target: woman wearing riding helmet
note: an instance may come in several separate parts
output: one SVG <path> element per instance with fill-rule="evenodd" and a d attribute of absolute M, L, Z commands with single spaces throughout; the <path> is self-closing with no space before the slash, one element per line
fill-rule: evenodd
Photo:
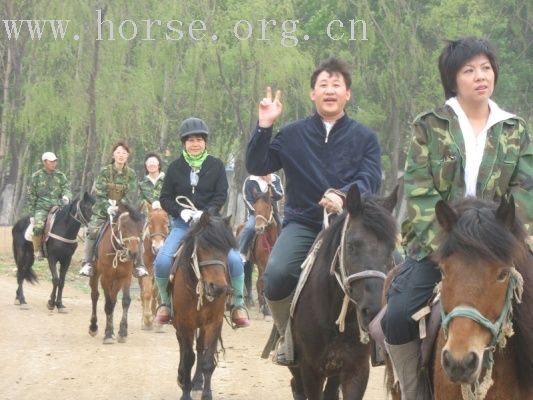
<path fill-rule="evenodd" d="M 204 121 L 198 118 L 191 117 L 183 121 L 180 128 L 180 135 L 183 146 L 182 155 L 170 164 L 164 179 L 160 197 L 161 206 L 171 217 L 171 231 L 163 246 L 158 252 L 155 262 L 155 278 L 161 298 L 161 303 L 156 316 L 156 322 L 160 324 L 169 322 L 170 317 L 170 301 L 167 290 L 168 280 L 174 256 L 191 222 L 199 218 L 205 209 L 212 214 L 218 213 L 227 199 L 228 183 L 223 162 L 219 159 L 208 154 L 206 147 L 209 133 L 208 128 Z M 237 250 L 231 249 L 228 255 L 228 261 L 233 291 L 233 304 L 231 316 L 233 323 L 238 327 L 245 327 L 249 325 L 249 321 L 243 298 L 244 277 L 243 264 Z M 183 196 L 189 200 L 190 204 L 185 199 L 179 203 L 175 200 L 177 196 Z"/>

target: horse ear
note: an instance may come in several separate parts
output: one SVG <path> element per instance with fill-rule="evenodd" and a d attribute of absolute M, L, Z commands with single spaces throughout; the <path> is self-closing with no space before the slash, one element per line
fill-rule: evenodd
<path fill-rule="evenodd" d="M 362 213 L 362 203 L 361 194 L 357 185 L 358 184 L 353 184 L 350 188 L 347 194 L 346 201 L 346 206 L 347 210 L 350 215 L 354 216 L 358 215 Z"/>
<path fill-rule="evenodd" d="M 456 223 L 458 219 L 458 217 L 454 210 L 443 200 L 439 200 L 435 206 L 435 212 L 437 220 L 442 228 L 447 232 L 451 231 L 453 227 Z"/>
<path fill-rule="evenodd" d="M 210 215 L 209 212 L 205 211 L 204 211 L 201 216 L 198 223 L 203 227 L 207 227 L 209 224 L 210 219 Z"/>
<path fill-rule="evenodd" d="M 228 216 L 223 218 L 224 223 L 229 227 L 231 227 L 231 218 L 232 216 L 230 215 Z"/>
<path fill-rule="evenodd" d="M 398 197 L 399 185 L 396 185 L 392 192 L 387 197 L 383 198 L 382 202 L 381 203 L 383 207 L 387 210 L 392 213 L 397 203 Z"/>
<path fill-rule="evenodd" d="M 511 194 L 502 196 L 500 203 L 496 212 L 496 219 L 509 229 L 513 227 L 515 219 L 515 205 L 514 198 Z"/>

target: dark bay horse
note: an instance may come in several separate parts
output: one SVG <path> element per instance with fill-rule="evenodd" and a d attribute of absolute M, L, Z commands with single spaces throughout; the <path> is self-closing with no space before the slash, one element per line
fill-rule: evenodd
<path fill-rule="evenodd" d="M 271 190 L 270 186 L 267 192 L 258 194 L 254 192 L 254 196 L 255 200 L 253 206 L 256 218 L 255 229 L 255 236 L 251 248 L 251 256 L 248 262 L 248 268 L 245 269 L 245 280 L 247 292 L 247 302 L 253 305 L 252 296 L 252 275 L 253 265 L 257 266 L 257 278 L 256 285 L 259 307 L 264 316 L 271 315 L 264 297 L 264 287 L 262 279 L 271 251 L 279 235 L 281 228 L 277 223 L 274 214 L 274 208 Z"/>
<path fill-rule="evenodd" d="M 106 326 L 103 344 L 111 344 L 115 342 L 113 320 L 114 310 L 117 300 L 118 292 L 122 289 L 122 304 L 123 312 L 120 324 L 118 341 L 122 343 L 126 341 L 128 331 L 127 315 L 131 300 L 130 289 L 135 257 L 140 250 L 144 218 L 142 214 L 130 206 L 125 206 L 126 212 L 120 213 L 106 229 L 98 244 L 94 272 L 90 279 L 92 310 L 89 331 L 90 336 L 94 336 L 98 333 L 97 316 L 97 304 L 99 296 L 98 283 L 100 283 L 104 292 L 105 300 Z"/>
<path fill-rule="evenodd" d="M 211 216 L 205 211 L 198 221 L 192 225 L 183 240 L 176 260 L 177 268 L 171 284 L 172 302 L 175 311 L 173 322 L 180 349 L 179 353 L 180 357 L 177 381 L 182 390 L 182 400 L 191 400 L 191 390 L 202 390 L 202 400 L 212 400 L 211 385 L 211 378 L 216 366 L 217 343 L 221 340 L 221 332 L 226 301 L 231 291 L 229 277 L 227 256 L 230 249 L 238 247 L 229 224 L 229 219 Z M 191 381 L 191 371 L 196 358 L 197 363 L 194 377 Z M 196 331 L 196 356 L 193 348 Z"/>
<path fill-rule="evenodd" d="M 154 261 L 158 251 L 162 246 L 169 232 L 169 221 L 168 214 L 161 208 L 152 208 L 150 204 L 146 204 L 148 214 L 147 219 L 143 233 L 143 244 L 144 250 L 143 254 L 144 264 L 149 274 L 150 275 L 139 278 L 139 283 L 141 290 L 141 296 L 143 313 L 141 327 L 143 329 L 152 329 L 154 319 L 159 300 L 159 295 L 157 287 L 154 283 Z"/>
<path fill-rule="evenodd" d="M 303 271 L 298 287 L 301 291 L 294 308 L 291 328 L 298 367 L 290 367 L 293 377 L 291 383 L 294 399 L 325 400 L 338 399 L 340 386 L 344 399 L 362 399 L 368 381 L 370 348 L 367 332 L 368 324 L 380 310 L 384 276 L 393 263 L 392 256 L 396 240 L 397 224 L 391 213 L 397 201 L 397 188 L 386 199 L 361 195 L 355 184 L 348 192 L 346 200 L 346 212 L 337 217 L 328 228 L 319 235 L 310 253 L 315 255 L 314 263 Z M 308 272 L 307 282 L 302 286 L 301 281 Z"/>
<path fill-rule="evenodd" d="M 77 247 L 77 237 L 80 227 L 87 224 L 92 214 L 92 206 L 95 202 L 94 198 L 85 192 L 82 197 L 63 207 L 56 213 L 54 222 L 45 245 L 48 263 L 52 278 L 53 288 L 47 304 L 48 309 L 52 310 L 56 307 L 59 312 L 65 311 L 65 307 L 62 302 L 62 295 L 66 274 L 70 265 L 72 257 Z M 15 304 L 22 305 L 27 304 L 23 292 L 23 283 L 25 279 L 32 283 L 36 282 L 37 278 L 32 268 L 34 261 L 34 251 L 32 242 L 25 239 L 24 234 L 30 223 L 30 217 L 24 217 L 15 223 L 12 229 L 14 259 L 17 266 L 17 279 L 18 287 L 16 293 Z M 59 272 L 57 266 L 58 261 L 60 265 Z"/>
<path fill-rule="evenodd" d="M 443 320 L 434 351 L 433 381 L 435 399 L 484 399 L 489 400 L 504 399 L 512 400 L 533 399 L 533 257 L 525 243 L 527 236 L 521 223 L 515 216 L 515 204 L 512 196 L 508 197 L 503 196 L 499 206 L 476 199 L 467 199 L 452 207 L 440 200 L 436 206 L 436 217 L 442 229 L 439 248 L 435 256 L 442 273 L 440 296 Z"/>

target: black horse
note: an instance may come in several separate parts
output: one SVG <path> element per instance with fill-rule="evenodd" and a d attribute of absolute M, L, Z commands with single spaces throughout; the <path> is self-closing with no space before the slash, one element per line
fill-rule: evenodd
<path fill-rule="evenodd" d="M 56 306 L 59 312 L 63 312 L 65 307 L 62 302 L 62 292 L 64 287 L 65 277 L 71 262 L 72 256 L 77 247 L 77 235 L 82 225 L 87 225 L 92 214 L 92 207 L 95 201 L 93 197 L 85 192 L 81 199 L 76 199 L 68 205 L 61 208 L 56 214 L 54 223 L 45 246 L 49 266 L 52 276 L 53 288 L 50 299 L 47 304 L 48 309 L 53 310 Z M 16 293 L 15 305 L 27 305 L 23 291 L 23 281 L 26 280 L 31 283 L 36 283 L 37 277 L 32 269 L 34 261 L 34 251 L 32 242 L 25 239 L 24 234 L 30 223 L 30 217 L 26 216 L 15 223 L 12 229 L 14 259 L 17 266 L 17 279 L 18 287 Z M 61 264 L 58 272 L 57 262 Z"/>
<path fill-rule="evenodd" d="M 294 307 L 291 329 L 298 366 L 290 368 L 293 375 L 291 382 L 294 399 L 299 400 L 338 399 L 340 386 L 344 399 L 362 399 L 368 381 L 370 347 L 368 343 L 367 326 L 381 308 L 381 296 L 385 275 L 393 263 L 392 254 L 395 247 L 397 226 L 391 213 L 397 202 L 397 189 L 386 198 L 362 196 L 355 185 L 348 192 L 346 202 L 347 212 L 339 216 L 327 229 L 322 232 L 315 243 L 316 258 Z M 301 279 L 306 275 L 304 269 Z"/>

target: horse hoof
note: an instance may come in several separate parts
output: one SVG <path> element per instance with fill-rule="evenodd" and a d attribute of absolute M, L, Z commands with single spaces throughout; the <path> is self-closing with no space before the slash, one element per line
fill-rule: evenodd
<path fill-rule="evenodd" d="M 107 337 L 103 339 L 103 344 L 113 344 L 115 343 L 115 339 L 112 337 Z"/>
<path fill-rule="evenodd" d="M 127 336 L 120 336 L 119 334 L 118 341 L 120 343 L 126 343 L 127 339 Z"/>
<path fill-rule="evenodd" d="M 20 309 L 23 310 L 29 310 L 30 308 L 30 307 L 27 303 L 24 303 L 20 304 Z"/>
<path fill-rule="evenodd" d="M 201 398 L 201 400 L 212 400 L 212 395 L 211 391 L 207 391 L 209 392 L 203 392 Z"/>
<path fill-rule="evenodd" d="M 153 327 L 152 323 L 148 323 L 142 322 L 141 326 L 141 330 L 150 331 L 154 328 Z"/>
<path fill-rule="evenodd" d="M 64 314 L 68 313 L 68 311 L 65 306 L 57 306 L 57 310 L 59 314 L 60 313 Z"/>
<path fill-rule="evenodd" d="M 49 300 L 47 303 L 47 309 L 51 311 L 53 311 L 55 307 L 55 304 L 50 302 Z"/>
<path fill-rule="evenodd" d="M 21 303 L 19 299 L 17 297 L 14 302 L 14 305 L 21 305 Z"/>
<path fill-rule="evenodd" d="M 93 330 L 89 329 L 89 332 L 90 336 L 95 337 L 97 334 L 98 330 L 91 331 Z"/>

